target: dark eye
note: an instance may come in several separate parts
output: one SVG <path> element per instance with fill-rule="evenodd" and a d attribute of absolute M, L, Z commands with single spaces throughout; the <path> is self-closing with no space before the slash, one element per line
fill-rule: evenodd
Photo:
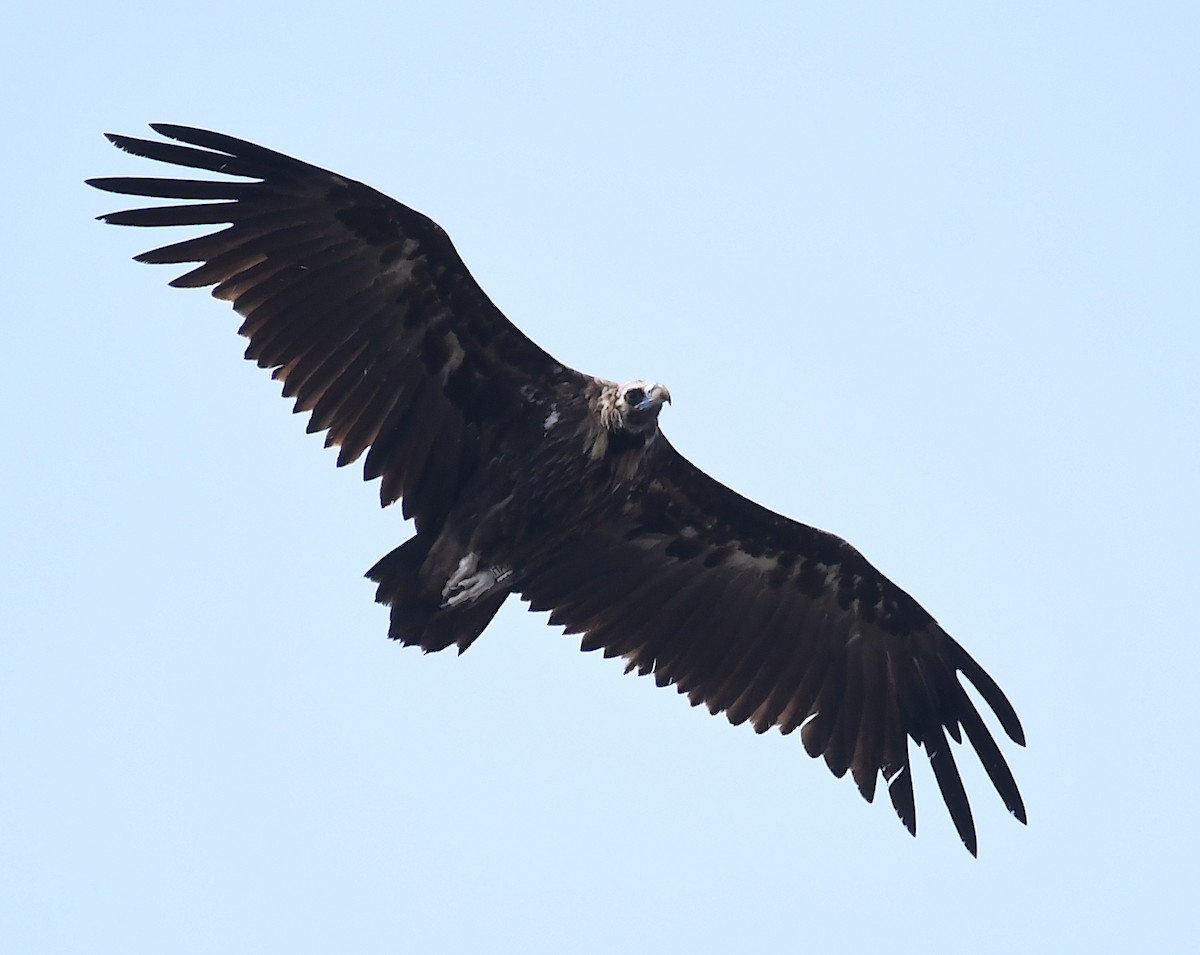
<path fill-rule="evenodd" d="M 627 404 L 635 406 L 641 403 L 645 397 L 645 393 L 643 389 L 639 388 L 631 388 L 626 393 L 626 400 Z"/>

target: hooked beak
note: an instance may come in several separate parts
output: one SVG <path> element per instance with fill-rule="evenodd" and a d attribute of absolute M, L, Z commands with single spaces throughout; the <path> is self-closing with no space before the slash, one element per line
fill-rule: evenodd
<path fill-rule="evenodd" d="M 669 391 L 664 385 L 655 383 L 648 391 L 645 397 L 635 408 L 636 411 L 644 411 L 654 407 L 658 407 L 665 402 L 667 404 L 671 404 L 671 396 Z"/>

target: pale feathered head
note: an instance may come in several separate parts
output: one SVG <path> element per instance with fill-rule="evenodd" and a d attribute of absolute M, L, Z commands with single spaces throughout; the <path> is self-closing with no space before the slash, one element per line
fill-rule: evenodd
<path fill-rule="evenodd" d="M 662 384 L 639 379 L 615 386 L 615 391 L 604 396 L 607 400 L 602 399 L 602 421 L 609 431 L 621 430 L 634 433 L 641 433 L 654 429 L 663 403 L 671 403 L 670 391 Z"/>

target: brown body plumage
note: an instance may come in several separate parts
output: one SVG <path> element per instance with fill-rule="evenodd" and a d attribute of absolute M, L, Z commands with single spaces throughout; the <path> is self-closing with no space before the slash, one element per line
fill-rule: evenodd
<path fill-rule="evenodd" d="M 420 213 L 352 180 L 231 137 L 185 127 L 156 125 L 156 131 L 187 146 L 111 135 L 114 144 L 140 156 L 257 181 L 102 179 L 91 184 L 115 193 L 205 201 L 112 213 L 105 221 L 141 227 L 229 223 L 228 228 L 146 253 L 141 262 L 202 263 L 172 285 L 207 286 L 243 315 L 248 356 L 284 382 L 284 392 L 339 451 L 339 466 L 365 455 L 365 478 L 379 478 L 382 504 L 401 500 L 418 533 L 371 568 L 379 600 L 391 607 L 390 636 L 428 650 L 470 646 L 512 592 L 583 638 L 581 647 L 617 657 L 736 723 L 801 732 L 804 746 L 840 776 L 849 771 L 869 801 L 882 774 L 899 817 L 916 833 L 908 740 L 924 746 L 959 835 L 974 854 L 973 820 L 947 736 L 961 743 L 964 730 L 1008 810 L 1024 822 L 1024 808 L 1012 773 L 958 675 L 972 682 L 1011 738 L 1024 744 L 1018 716 L 996 684 L 920 605 L 838 537 L 773 513 L 719 484 L 675 451 L 657 425 L 666 389 L 646 381 L 618 385 L 565 368 L 516 329 L 477 286 L 441 228 Z"/>

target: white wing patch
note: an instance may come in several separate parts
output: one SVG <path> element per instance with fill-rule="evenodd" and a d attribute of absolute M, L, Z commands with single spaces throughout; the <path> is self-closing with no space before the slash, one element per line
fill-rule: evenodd
<path fill-rule="evenodd" d="M 779 564 L 775 559 L 761 556 L 755 557 L 735 547 L 727 560 L 728 566 L 746 570 L 761 576 L 765 576 L 775 570 Z"/>
<path fill-rule="evenodd" d="M 545 431 L 549 431 L 559 420 L 560 416 L 556 404 L 552 406 L 551 411 L 543 423 L 543 427 Z"/>

